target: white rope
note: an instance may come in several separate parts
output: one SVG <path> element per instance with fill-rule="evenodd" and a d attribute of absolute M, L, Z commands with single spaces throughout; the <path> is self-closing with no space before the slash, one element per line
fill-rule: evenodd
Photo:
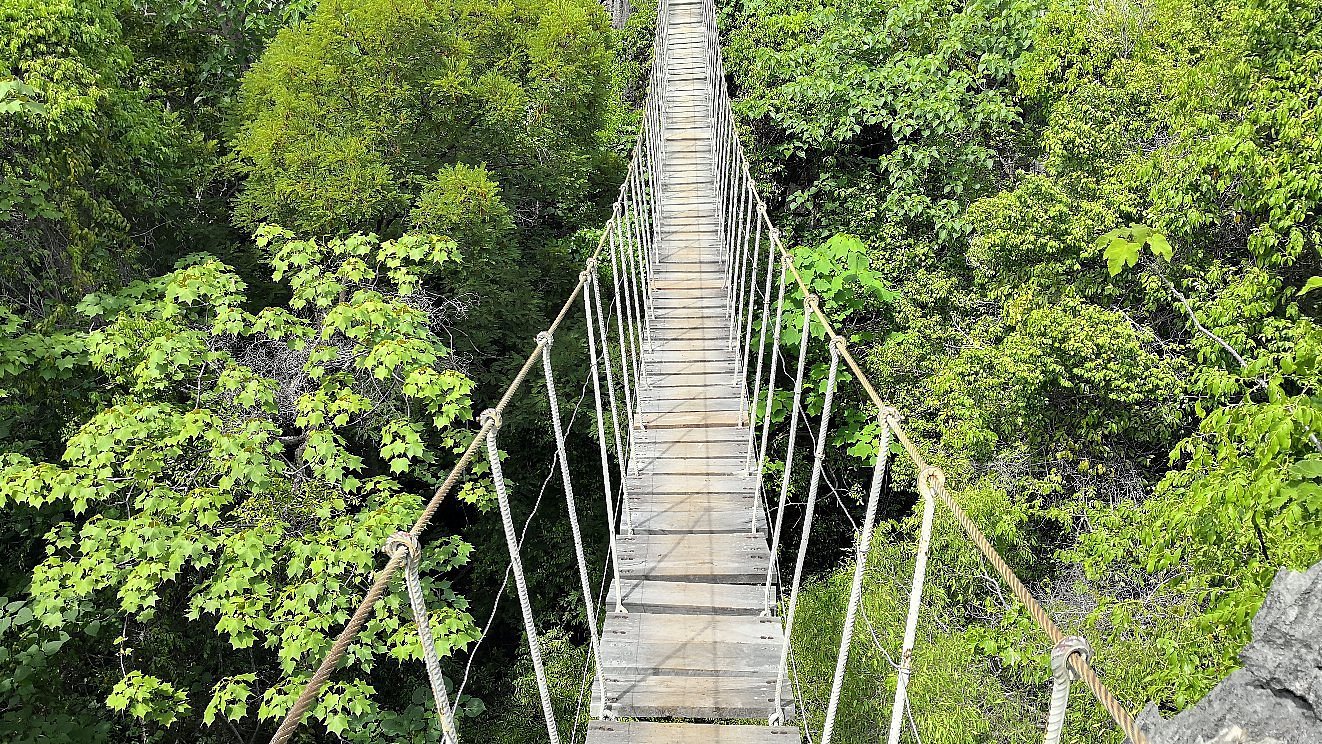
<path fill-rule="evenodd" d="M 811 296 L 805 299 L 803 323 L 789 426 L 788 442 L 770 551 L 770 559 L 764 589 L 764 605 L 761 616 L 771 615 L 771 587 L 778 558 L 786 501 L 791 479 L 794 453 L 797 434 L 800 407 L 797 402 L 802 394 L 811 319 L 811 309 L 815 300 Z"/>
<path fill-rule="evenodd" d="M 862 594 L 863 583 L 875 522 L 879 496 L 889 461 L 891 430 L 886 421 L 896 415 L 893 410 L 884 410 L 880 412 L 881 434 L 862 527 L 858 532 L 855 555 L 855 566 L 834 676 L 822 736 L 822 744 L 830 744 L 832 736 L 849 655 L 855 622 Z"/>
<path fill-rule="evenodd" d="M 770 422 L 775 393 L 775 384 L 777 369 L 780 362 L 779 352 L 788 269 L 787 259 L 781 258 L 781 272 L 771 346 L 771 357 L 768 364 L 769 370 L 767 377 L 766 402 L 762 417 L 760 446 L 756 448 L 757 456 L 756 468 L 753 468 L 751 462 L 748 468 L 750 472 L 761 472 L 764 467 L 769 440 Z M 759 368 L 753 400 L 755 412 L 757 402 L 760 397 L 761 373 Z M 749 429 L 749 455 L 752 459 L 754 452 L 753 427 Z M 776 233 L 773 228 L 771 234 L 774 245 Z M 759 364 L 763 355 L 759 350 Z M 759 497 L 762 490 L 759 485 Z"/>
<path fill-rule="evenodd" d="M 407 531 L 400 531 L 393 534 L 386 542 L 385 551 L 393 557 L 403 551 L 404 579 L 423 654 L 424 662 L 442 730 L 443 744 L 460 744 L 453 714 L 430 627 L 430 618 L 426 607 L 420 579 L 419 568 L 421 548 L 418 538 Z"/>
<path fill-rule="evenodd" d="M 734 300 L 734 322 L 730 328 L 729 349 L 736 351 L 737 357 L 742 357 L 742 350 L 738 348 L 738 341 L 743 324 L 745 297 L 744 288 L 747 284 L 750 271 L 750 230 L 753 217 L 753 190 L 748 181 L 748 171 L 746 161 L 743 165 L 743 176 L 740 190 L 743 194 L 743 215 L 740 220 L 739 245 L 739 275 Z"/>
<path fill-rule="evenodd" d="M 625 528 L 628 535 L 633 535 L 632 512 L 627 481 L 626 464 L 629 460 L 629 456 L 624 447 L 621 439 L 614 383 L 613 366 L 610 353 L 607 328 L 602 310 L 600 280 L 594 265 L 589 277 L 593 290 L 591 294 L 594 302 L 606 379 L 606 386 L 611 415 L 613 440 L 620 473 Z M 588 294 L 585 287 L 585 299 Z M 594 376 L 597 369 L 594 365 Z"/>
<path fill-rule="evenodd" d="M 513 523 L 506 484 L 503 477 L 497 440 L 497 433 L 501 424 L 499 413 L 494 409 L 489 409 L 480 416 L 483 426 L 490 424 L 487 437 L 488 458 L 509 553 L 529 647 L 530 656 L 536 678 L 550 744 L 560 744 L 558 730 L 541 653 L 541 647 L 525 579 L 518 542 Z"/>
<path fill-rule="evenodd" d="M 888 744 L 898 744 L 902 729 L 904 709 L 907 703 L 907 684 L 911 674 L 913 650 L 922 597 L 925 574 L 930 548 L 936 489 L 943 487 L 944 477 L 939 470 L 929 467 L 919 474 L 918 487 L 924 501 L 924 510 L 917 551 L 897 680 L 896 693 L 892 708 Z"/>
<path fill-rule="evenodd" d="M 1071 683 L 1078 675 L 1070 666 L 1068 662 L 1071 655 L 1078 653 L 1086 660 L 1091 660 L 1092 650 L 1088 640 L 1078 636 L 1069 636 L 1062 639 L 1052 650 L 1050 663 L 1052 674 L 1052 691 L 1048 716 L 1044 738 L 1044 744 L 1059 744 L 1062 735 L 1068 704 Z"/>
<path fill-rule="evenodd" d="M 760 307 L 761 311 L 757 363 L 755 374 L 755 386 L 759 386 L 765 349 L 766 331 L 771 302 L 770 297 L 775 265 L 774 257 L 775 241 L 769 237 L 768 244 L 765 285 L 761 295 Z M 750 303 L 745 334 L 744 347 L 746 351 L 740 372 L 741 393 L 746 393 L 748 388 L 748 378 L 747 374 L 752 351 L 752 330 L 756 307 L 752 295 L 756 290 L 756 282 L 750 282 Z M 761 224 L 766 217 L 765 206 L 759 202 L 758 207 L 759 213 L 757 219 L 758 225 L 755 256 L 760 256 Z M 753 429 L 752 414 L 749 415 L 750 437 Z M 745 396 L 741 395 L 741 401 L 746 400 Z M 756 403 L 756 393 L 752 401 Z"/>
<path fill-rule="evenodd" d="M 588 622 L 591 655 L 596 664 L 596 680 L 600 698 L 603 702 L 603 714 L 606 709 L 606 692 L 599 638 L 595 620 L 596 614 L 593 602 L 576 502 L 569 470 L 564 432 L 561 424 L 558 397 L 555 388 L 551 357 L 552 335 L 544 332 L 537 337 L 543 345 L 543 368 L 556 447 L 565 494 L 576 558 L 585 608 L 585 616 Z"/>
<path fill-rule="evenodd" d="M 626 418 L 630 432 L 634 428 L 633 418 L 634 414 L 631 379 L 635 373 L 629 368 L 633 358 L 633 325 L 632 314 L 635 308 L 626 293 L 622 307 L 623 311 L 615 314 L 616 320 L 618 344 L 621 354 L 622 380 L 626 406 Z M 613 295 L 618 305 L 621 297 L 621 269 L 617 257 L 616 242 L 617 230 L 611 230 L 608 241 L 612 272 Z M 617 204 L 615 219 L 617 226 L 620 212 Z M 630 329 L 626 334 L 626 326 Z"/>
<path fill-rule="evenodd" d="M 618 553 L 615 534 L 617 520 L 615 512 L 605 429 L 600 381 L 599 377 L 597 347 L 595 337 L 592 303 L 587 295 L 593 282 L 584 281 L 584 304 L 587 328 L 587 343 L 589 351 L 595 407 L 603 486 L 608 521 L 607 530 L 611 555 L 610 558 L 616 586 L 621 586 L 618 565 Z M 621 600 L 622 592 L 617 592 L 615 611 L 622 614 L 625 610 Z M 595 271 L 594 262 L 589 261 L 589 271 Z"/>
<path fill-rule="evenodd" d="M 781 700 L 781 689 L 784 679 L 789 648 L 791 642 L 803 570 L 810 538 L 813 518 L 825 455 L 825 450 L 841 355 L 842 338 L 835 337 L 830 340 L 831 358 L 819 429 L 820 433 L 815 452 L 794 574 L 785 625 L 784 638 L 774 697 L 774 704 L 770 724 L 778 725 L 785 719 Z"/>

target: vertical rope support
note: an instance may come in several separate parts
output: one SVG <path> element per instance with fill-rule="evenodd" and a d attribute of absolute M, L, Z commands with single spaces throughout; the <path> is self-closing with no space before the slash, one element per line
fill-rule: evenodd
<path fill-rule="evenodd" d="M 595 305 L 596 315 L 602 350 L 605 371 L 607 396 L 610 408 L 614 443 L 621 479 L 621 498 L 626 534 L 633 535 L 631 504 L 627 482 L 626 465 L 629 458 L 623 447 L 618 423 L 617 406 L 614 384 L 614 378 L 607 334 L 607 327 L 602 310 L 600 280 L 594 266 L 589 278 L 593 290 L 591 294 Z"/>
<path fill-rule="evenodd" d="M 842 338 L 832 337 L 830 343 L 831 357 L 806 505 L 785 623 L 784 638 L 777 675 L 772 716 L 769 721 L 770 725 L 781 725 L 786 719 L 782 702 L 782 689 L 785 678 L 803 570 L 810 538 L 815 507 L 822 474 L 830 421 L 841 355 Z"/>
<path fill-rule="evenodd" d="M 527 588 L 517 537 L 511 513 L 507 490 L 502 471 L 497 440 L 497 434 L 501 424 L 499 414 L 493 409 L 489 409 L 480 416 L 484 425 L 490 423 L 487 436 L 487 452 L 505 536 L 510 556 L 516 591 L 519 600 L 532 661 L 548 735 L 551 744 L 560 744 L 559 736 L 543 661 L 540 641 Z"/>
<path fill-rule="evenodd" d="M 614 581 L 616 586 L 621 586 L 618 565 L 618 554 L 615 535 L 617 523 L 610 472 L 609 458 L 598 363 L 598 349 L 595 337 L 595 324 L 593 316 L 593 303 L 588 295 L 592 285 L 589 276 L 595 269 L 595 260 L 589 260 L 589 270 L 583 272 L 580 278 L 584 287 L 584 302 L 587 330 L 587 341 L 592 378 L 604 497 L 608 522 L 607 529 L 609 540 Z M 620 613 L 626 612 L 622 602 L 621 593 L 617 592 L 615 608 L 615 612 Z"/>
<path fill-rule="evenodd" d="M 771 409 L 774 398 L 776 373 L 779 362 L 779 350 L 787 276 L 787 268 L 782 258 L 774 325 L 772 335 L 766 390 L 766 397 L 760 426 L 761 438 L 760 443 L 754 441 L 754 427 L 749 426 L 749 435 L 748 462 L 745 469 L 748 473 L 761 473 L 764 465 L 769 439 Z M 760 348 L 758 366 L 750 416 L 756 415 L 757 409 L 762 393 L 762 352 Z M 761 500 L 761 479 L 755 496 Z M 765 321 L 762 339 L 765 342 Z M 774 238 L 774 228 L 771 233 Z"/>
<path fill-rule="evenodd" d="M 757 308 L 758 289 L 757 275 L 761 262 L 762 225 L 766 207 L 758 201 L 752 220 L 753 244 L 751 248 L 752 263 L 749 272 L 747 283 L 747 297 L 744 307 L 744 322 L 742 330 L 736 329 L 737 336 L 736 341 L 740 342 L 739 367 L 739 379 L 741 390 L 746 391 L 748 383 L 747 374 L 751 360 L 753 323 Z M 763 323 L 765 323 L 772 277 L 771 254 L 768 253 L 766 288 L 761 297 L 761 306 L 763 310 Z M 750 183 L 750 189 L 756 201 L 756 194 Z"/>
<path fill-rule="evenodd" d="M 740 378 L 742 391 L 748 391 L 748 373 L 752 349 L 752 332 L 755 309 L 760 306 L 761 312 L 756 371 L 754 377 L 755 394 L 752 401 L 755 405 L 757 396 L 756 390 L 760 387 L 761 376 L 771 301 L 771 290 L 774 274 L 774 265 L 775 241 L 770 237 L 775 228 L 770 228 L 768 235 L 768 245 L 765 282 L 760 301 L 757 306 L 752 306 L 753 300 L 751 295 L 756 289 L 755 285 L 750 287 L 750 309 L 748 315 L 744 345 L 747 353 L 743 361 Z M 769 225 L 764 204 L 759 201 L 757 218 L 758 229 L 756 242 L 759 247 L 755 254 L 760 255 L 761 227 L 765 220 Z M 749 422 L 751 436 L 754 421 Z M 741 401 L 746 400 L 746 396 L 741 396 Z"/>
<path fill-rule="evenodd" d="M 1044 744 L 1059 744 L 1062 735 L 1065 717 L 1067 711 L 1071 682 L 1080 676 L 1070 667 L 1069 660 L 1072 655 L 1078 654 L 1085 660 L 1091 660 L 1092 650 L 1087 640 L 1078 636 L 1070 636 L 1064 638 L 1054 646 L 1051 654 L 1052 690 L 1050 705 L 1044 738 Z"/>
<path fill-rule="evenodd" d="M 633 428 L 633 399 L 631 382 L 632 374 L 630 367 L 632 361 L 633 339 L 632 331 L 633 323 L 630 317 L 634 309 L 626 296 L 624 303 L 619 302 L 621 295 L 621 270 L 617 257 L 616 242 L 617 232 L 613 230 L 608 234 L 608 243 L 611 266 L 613 294 L 621 311 L 615 314 L 619 340 L 618 345 L 621 356 L 622 377 L 626 408 L 626 422 L 631 433 Z M 617 206 L 616 216 L 618 219 L 620 213 Z M 630 330 L 626 334 L 626 327 Z"/>
<path fill-rule="evenodd" d="M 404 580 L 423 655 L 424 662 L 442 730 L 443 744 L 459 744 L 459 739 L 441 668 L 430 626 L 430 620 L 422 590 L 419 569 L 421 546 L 417 537 L 406 531 L 398 531 L 386 541 L 385 552 L 393 558 L 398 556 L 403 562 L 405 571 Z"/>
<path fill-rule="evenodd" d="M 746 196 L 743 219 L 744 227 L 740 253 L 739 292 L 735 299 L 736 306 L 735 323 L 730 330 L 730 348 L 735 350 L 735 366 L 743 367 L 744 351 L 738 342 L 743 341 L 744 314 L 753 311 L 748 305 L 752 299 L 752 294 L 745 289 L 756 280 L 754 275 L 758 267 L 758 257 L 752 245 L 752 233 L 754 233 L 754 223 L 759 221 L 753 206 L 758 195 L 752 187 L 752 177 L 748 172 L 748 163 L 744 160 L 743 169 L 743 189 Z"/>
<path fill-rule="evenodd" d="M 745 195 L 745 205 L 741 221 L 743 225 L 740 241 L 740 275 L 735 298 L 736 307 L 735 322 L 732 326 L 729 342 L 731 350 L 736 350 L 738 367 L 743 354 L 738 344 L 741 335 L 745 306 L 745 295 L 744 288 L 748 285 L 751 269 L 750 255 L 751 251 L 750 238 L 754 212 L 753 205 L 754 194 L 745 162 L 743 173 L 743 185 L 741 189 Z"/>
<path fill-rule="evenodd" d="M 935 493 L 944 487 L 944 473 L 935 467 L 927 467 L 919 475 L 917 484 L 924 503 L 924 509 L 907 614 L 896 686 L 896 693 L 893 703 L 887 744 L 898 744 L 901 735 L 904 713 L 907 703 L 907 685 L 911 674 L 913 653 L 924 585 L 926 568 L 929 556 L 935 508 Z"/>
<path fill-rule="evenodd" d="M 651 349 L 653 345 L 649 319 L 652 313 L 652 303 L 650 287 L 647 282 L 646 268 L 643 264 L 641 256 L 635 252 L 633 243 L 625 241 L 620 244 L 621 264 L 627 281 L 629 298 L 633 303 L 638 341 L 637 352 L 642 355 L 644 348 Z M 639 379 L 634 388 L 639 389 L 643 384 L 642 380 L 643 374 L 641 370 L 635 370 Z M 637 239 L 640 246 L 642 238 L 638 234 Z"/>
<path fill-rule="evenodd" d="M 776 568 L 784 519 L 785 505 L 792 475 L 793 459 L 801 407 L 799 403 L 804 384 L 807 348 L 810 335 L 811 309 L 816 303 L 816 297 L 811 295 L 805 300 L 803 325 L 801 331 L 800 344 L 793 397 L 792 398 L 787 447 L 774 527 L 773 531 L 767 575 L 764 587 L 764 606 L 760 616 L 771 616 L 771 587 Z"/>
<path fill-rule="evenodd" d="M 552 367 L 551 350 L 553 339 L 549 333 L 544 332 L 537 337 L 542 346 L 543 369 L 558 460 L 565 495 L 581 588 L 583 594 L 591 651 L 595 665 L 595 679 L 598 696 L 602 703 L 603 715 L 608 709 L 599 635 L 596 622 L 597 614 L 587 567 L 580 523 L 568 464 L 567 451 Z M 610 538 L 611 560 L 615 564 L 615 541 L 612 529 Z M 624 588 L 617 581 L 617 594 Z"/>
<path fill-rule="evenodd" d="M 894 409 L 882 409 L 878 418 L 882 425 L 872 480 L 870 486 L 863 525 L 856 539 L 855 564 L 848 603 L 831 691 L 822 734 L 822 744 L 830 744 L 832 737 L 846 670 L 858 608 L 861 600 L 863 584 L 875 523 L 880 491 L 888 468 L 891 433 L 886 421 L 899 417 Z"/>

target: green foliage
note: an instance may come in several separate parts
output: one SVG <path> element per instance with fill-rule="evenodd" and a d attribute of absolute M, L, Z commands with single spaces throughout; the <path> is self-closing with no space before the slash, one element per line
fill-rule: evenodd
<path fill-rule="evenodd" d="M 1164 236 L 1140 225 L 1132 225 L 1127 228 L 1118 228 L 1100 237 L 1097 242 L 1099 246 L 1105 246 L 1104 255 L 1111 276 L 1115 276 L 1127 267 L 1132 267 L 1137 263 L 1140 251 L 1146 246 L 1154 255 L 1169 261 L 1173 258 L 1173 249 Z"/>
<path fill-rule="evenodd" d="M 451 167 L 484 165 L 497 178 L 511 207 L 542 220 L 581 219 L 582 196 L 562 204 L 562 198 L 587 191 L 602 156 L 596 139 L 610 90 L 608 24 L 600 4 L 586 0 L 555 3 L 533 0 L 497 5 L 485 0 L 433 0 L 419 4 L 385 0 L 338 0 L 320 3 L 307 20 L 283 30 L 244 79 L 241 102 L 244 124 L 233 141 L 246 182 L 235 212 L 240 224 L 278 223 L 303 234 L 332 235 L 363 228 L 388 234 L 399 233 L 412 209 L 428 207 L 420 202 Z"/>
<path fill-rule="evenodd" d="M 4 155 L 0 171 L 0 299 L 22 316 L 45 317 L 90 289 L 116 285 L 137 263 L 174 247 L 175 235 L 154 232 L 161 224 L 175 220 L 183 231 L 190 185 L 210 156 L 202 142 L 180 124 L 177 116 L 132 86 L 131 59 L 117 15 L 120 3 L 95 0 L 4 0 L 0 10 L 0 100 L 0 134 Z"/>
<path fill-rule="evenodd" d="M 241 78 L 279 29 L 306 16 L 317 4 L 310 0 L 148 0 L 132 4 L 123 15 L 127 41 L 136 59 L 134 70 L 144 86 L 170 102 L 173 108 L 213 138 L 221 133 L 223 120 L 234 103 Z"/>
<path fill-rule="evenodd" d="M 1144 4 L 1069 0 L 951 5 L 915 0 L 869 5 L 752 0 L 727 16 L 728 54 L 759 171 L 773 179 L 778 224 L 800 239 L 847 232 L 858 236 L 894 300 L 844 315 L 846 329 L 865 328 L 871 345 L 859 355 L 882 394 L 906 413 L 908 427 L 947 469 L 959 500 L 1066 627 L 1091 637 L 1103 676 L 1133 709 L 1151 699 L 1170 712 L 1190 703 L 1233 668 L 1257 606 L 1276 571 L 1322 560 L 1318 490 L 1319 416 L 1317 292 L 1322 236 L 1316 217 L 1322 194 L 1322 154 L 1316 122 L 1322 66 L 1322 5 L 1313 0 L 1165 0 Z M 945 724 L 942 696 L 961 694 L 1007 739 L 1034 736 L 1045 677 L 1043 638 L 993 581 L 969 581 L 986 570 L 958 538 L 939 552 L 928 620 L 931 692 L 913 702 L 922 740 L 978 741 L 980 723 Z M 1091 740 L 1120 740 L 1096 707 L 1075 700 L 1067 732 Z M 843 606 L 839 575 L 831 573 L 821 596 Z M 887 717 L 866 698 L 856 701 L 861 720 Z M 829 653 L 815 638 L 803 638 L 805 656 Z M 946 664 L 961 644 L 971 644 L 973 658 Z"/>
<path fill-rule="evenodd" d="M 89 369 L 106 377 L 116 398 L 70 437 L 61 464 L 4 455 L 0 506 L 59 507 L 67 515 L 48 535 L 47 557 L 32 574 L 29 616 L 65 636 L 110 623 L 127 629 L 113 645 L 127 669 L 104 698 L 107 706 L 153 726 L 205 727 L 226 720 L 253 726 L 280 716 L 358 602 L 378 562 L 377 551 L 389 534 L 413 522 L 422 500 L 403 483 L 434 481 L 460 424 L 470 417 L 471 381 L 446 365 L 450 353 L 435 334 L 427 310 L 437 300 L 421 289 L 424 279 L 455 258 L 452 240 L 412 232 L 391 242 L 360 235 L 325 242 L 298 240 L 280 229 L 263 229 L 258 241 L 273 252 L 274 277 L 290 288 L 288 308 L 242 309 L 244 285 L 227 267 L 206 256 L 193 256 L 163 278 L 133 284 L 120 293 L 88 296 L 78 310 L 103 324 L 82 337 Z M 404 711 L 384 706 L 364 678 L 381 665 L 421 658 L 399 595 L 386 596 L 349 652 L 350 668 L 313 712 L 329 730 L 363 740 L 382 741 L 384 727 Z M 204 646 L 231 658 L 245 648 L 271 655 L 277 673 L 257 681 L 243 663 L 222 663 L 221 680 L 201 673 L 188 657 L 203 649 L 160 649 L 158 638 L 184 620 L 211 628 Z M 465 603 L 444 580 L 426 579 L 435 635 L 443 656 L 476 637 Z M 431 539 L 423 565 L 429 575 L 465 564 L 471 548 L 455 536 Z"/>

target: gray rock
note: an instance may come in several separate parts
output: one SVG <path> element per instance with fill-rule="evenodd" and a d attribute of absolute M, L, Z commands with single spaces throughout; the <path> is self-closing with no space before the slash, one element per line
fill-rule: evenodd
<path fill-rule="evenodd" d="M 1138 717 L 1138 723 L 1148 733 L 1151 744 L 1322 744 L 1322 562 L 1303 573 L 1281 570 L 1253 621 L 1253 641 L 1239 654 L 1243 666 L 1217 685 L 1204 699 L 1165 722 L 1151 703 Z"/>

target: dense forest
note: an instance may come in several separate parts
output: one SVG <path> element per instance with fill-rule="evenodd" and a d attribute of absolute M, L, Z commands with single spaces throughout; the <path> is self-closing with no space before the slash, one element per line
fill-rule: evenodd
<path fill-rule="evenodd" d="M 365 592 L 387 536 L 409 525 L 571 289 L 608 216 L 638 130 L 655 13 L 643 2 L 619 31 L 593 0 L 0 0 L 0 699 L 2 742 L 265 742 Z M 1152 700 L 1166 713 L 1188 706 L 1231 671 L 1275 571 L 1322 560 L 1322 224 L 1322 0 L 731 0 L 719 4 L 729 82 L 755 174 L 801 270 L 964 506 L 1064 627 L 1093 641 L 1096 668 L 1133 711 Z M 938 526 L 911 686 L 911 723 L 925 744 L 1038 740 L 1048 691 L 1047 642 L 945 514 Z M 508 557 L 481 466 L 429 529 L 422 575 L 465 741 L 538 742 L 544 734 L 517 615 L 503 586 Z M 530 394 L 506 416 L 507 464 L 560 717 L 582 717 L 586 628 L 541 395 Z M 439 731 L 402 587 L 379 605 L 310 718 L 302 742 L 439 742 Z M 826 479 L 832 498 L 819 517 L 795 645 L 812 730 L 825 708 L 852 567 L 848 563 L 877 433 L 860 393 L 846 384 Z M 898 458 L 869 569 L 836 741 L 872 742 L 888 716 L 915 542 L 913 474 Z M 1068 730 L 1076 741 L 1122 741 L 1102 711 L 1082 693 L 1071 702 Z M 578 384 L 561 392 L 574 456 L 596 457 Z M 821 390 L 826 357 L 810 359 L 812 389 Z M 597 571 L 605 561 L 599 533 L 588 551 Z M 581 365 L 566 340 L 556 354 Z"/>

